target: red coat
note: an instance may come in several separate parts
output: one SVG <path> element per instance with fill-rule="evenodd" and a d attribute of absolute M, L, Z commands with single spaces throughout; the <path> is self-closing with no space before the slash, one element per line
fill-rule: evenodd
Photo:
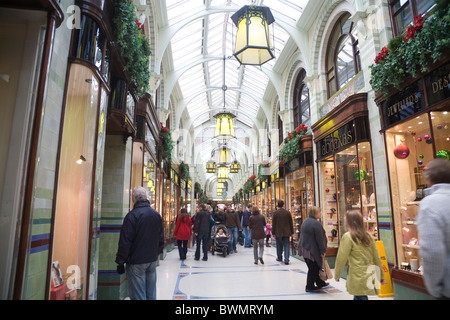
<path fill-rule="evenodd" d="M 188 215 L 184 217 L 184 222 L 181 221 L 181 216 L 178 216 L 177 219 L 174 234 L 177 240 L 190 240 L 192 227 L 191 219 Z"/>

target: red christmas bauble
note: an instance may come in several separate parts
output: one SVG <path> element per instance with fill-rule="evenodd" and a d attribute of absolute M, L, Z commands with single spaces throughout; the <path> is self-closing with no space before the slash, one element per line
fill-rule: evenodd
<path fill-rule="evenodd" d="M 410 152 L 409 148 L 405 145 L 399 145 L 394 148 L 394 155 L 399 159 L 403 159 L 407 158 Z"/>

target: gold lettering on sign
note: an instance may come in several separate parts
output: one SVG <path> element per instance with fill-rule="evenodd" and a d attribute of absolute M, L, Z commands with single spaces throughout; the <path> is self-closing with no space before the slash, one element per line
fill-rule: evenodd
<path fill-rule="evenodd" d="M 413 94 L 389 106 L 388 107 L 388 117 L 394 115 L 402 110 L 419 102 L 420 98 L 417 94 Z"/>
<path fill-rule="evenodd" d="M 432 82 L 432 88 L 433 94 L 438 93 L 436 92 L 446 89 L 444 88 L 448 88 L 449 83 L 450 75 L 447 75 L 440 78 L 436 81 Z"/>

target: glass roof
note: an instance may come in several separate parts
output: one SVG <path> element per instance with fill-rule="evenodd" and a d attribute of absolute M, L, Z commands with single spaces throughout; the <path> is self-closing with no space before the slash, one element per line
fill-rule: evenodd
<path fill-rule="evenodd" d="M 218 110 L 208 112 L 212 109 L 222 108 L 224 104 L 224 98 L 222 87 L 224 83 L 223 70 L 223 57 L 226 56 L 225 77 L 225 84 L 227 88 L 225 97 L 226 107 L 235 110 L 237 126 L 241 124 L 248 127 L 252 127 L 260 106 L 258 100 L 263 98 L 269 79 L 257 66 L 241 66 L 233 56 L 233 39 L 236 29 L 230 17 L 233 13 L 243 6 L 252 4 L 269 6 L 275 18 L 275 22 L 270 26 L 270 30 L 273 34 L 274 40 L 275 58 L 262 66 L 271 69 L 276 62 L 289 38 L 288 33 L 277 24 L 276 20 L 281 19 L 294 25 L 300 16 L 303 8 L 309 0 L 292 1 L 276 0 L 165 0 L 169 26 L 182 21 L 189 21 L 174 36 L 171 40 L 171 49 L 174 69 L 178 70 L 189 65 L 193 65 L 178 80 L 178 84 L 182 93 L 189 115 L 195 128 L 209 121 Z M 205 14 L 194 20 L 190 17 L 203 10 Z M 212 56 L 217 60 L 209 60 Z M 245 114 L 238 111 L 245 110 Z"/>

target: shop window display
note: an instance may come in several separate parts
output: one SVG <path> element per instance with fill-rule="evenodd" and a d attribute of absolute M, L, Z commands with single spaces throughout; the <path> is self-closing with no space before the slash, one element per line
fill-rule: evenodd
<path fill-rule="evenodd" d="M 344 222 L 345 212 L 352 210 L 358 210 L 363 216 L 364 224 L 366 231 L 372 235 L 375 239 L 378 239 L 378 233 L 376 200 L 372 159 L 371 152 L 371 146 L 369 142 L 362 142 L 349 147 L 335 154 L 334 157 L 330 157 L 319 163 L 319 169 L 323 177 L 321 191 L 323 224 L 328 238 L 328 246 L 331 248 L 338 247 L 340 237 L 345 233 Z"/>
<path fill-rule="evenodd" d="M 450 150 L 450 114 L 446 111 L 433 111 L 413 118 L 387 130 L 386 135 L 387 154 L 391 181 L 392 203 L 395 225 L 395 233 L 397 252 L 397 260 L 400 268 L 409 271 L 420 271 L 419 237 L 415 223 L 420 201 L 425 195 L 424 190 L 428 187 L 423 176 L 423 171 L 427 163 L 438 156 L 448 158 Z"/>
<path fill-rule="evenodd" d="M 302 222 L 307 218 L 307 209 L 314 204 L 313 179 L 313 171 L 311 166 L 305 166 L 291 173 L 286 176 L 287 190 L 288 190 L 286 207 L 291 213 L 294 221 L 294 241 L 298 241 L 300 238 L 300 230 Z"/>
<path fill-rule="evenodd" d="M 337 197 L 335 179 L 335 170 L 334 163 L 331 158 L 319 163 L 319 170 L 321 173 L 322 179 L 320 192 L 321 192 L 320 198 L 322 199 L 321 207 L 322 215 L 322 221 L 328 240 L 328 247 L 333 248 L 337 248 L 339 243 L 338 238 L 338 227 L 337 204 Z"/>
<path fill-rule="evenodd" d="M 66 299 L 85 299 L 88 263 L 89 227 L 91 219 L 92 178 L 95 166 L 94 151 L 95 153 L 96 127 L 99 98 L 99 83 L 93 72 L 85 66 L 74 64 L 70 70 L 60 153 L 57 193 L 55 211 L 54 231 L 52 253 L 52 275 L 51 290 L 66 285 Z"/>

